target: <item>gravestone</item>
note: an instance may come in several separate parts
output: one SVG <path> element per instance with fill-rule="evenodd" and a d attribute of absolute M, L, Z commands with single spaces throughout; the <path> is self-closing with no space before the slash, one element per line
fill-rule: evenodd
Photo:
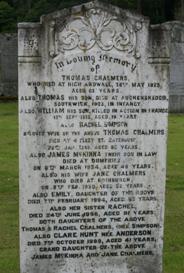
<path fill-rule="evenodd" d="M 151 28 L 148 19 L 136 14 L 94 1 L 83 5 L 59 11 L 42 17 L 40 23 L 19 23 L 19 79 L 20 143 L 20 239 L 21 273 L 72 273 L 76 272 L 95 273 L 109 272 L 124 273 L 162 273 L 163 226 L 166 161 L 166 141 L 167 135 L 169 43 L 166 38 L 168 30 L 164 25 Z"/>
<path fill-rule="evenodd" d="M 18 77 L 17 68 L 17 34 L 15 33 L 0 33 L 0 97 L 17 97 L 18 93 L 17 88 Z"/>
<path fill-rule="evenodd" d="M 170 80 L 169 101 L 169 111 L 171 112 L 180 113 L 184 113 L 184 76 L 183 78 L 184 72 L 184 23 L 182 22 L 170 22 L 171 32 L 171 51 L 170 55 L 171 60 L 170 71 Z"/>

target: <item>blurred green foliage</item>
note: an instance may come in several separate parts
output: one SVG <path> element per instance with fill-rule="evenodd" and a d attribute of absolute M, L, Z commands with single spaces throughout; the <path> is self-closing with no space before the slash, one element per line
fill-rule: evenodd
<path fill-rule="evenodd" d="M 5 32 L 11 31 L 12 28 L 14 28 L 14 26 L 16 19 L 15 10 L 8 2 L 4 1 L 0 1 L 0 32 L 5 31 L 7 31 Z"/>
<path fill-rule="evenodd" d="M 33 21 L 33 22 L 38 21 L 41 15 L 45 14 L 67 7 L 80 4 L 89 1 L 85 0 L 4 0 L 2 1 L 0 0 L 0 32 L 12 32 L 16 31 L 17 25 L 18 22 Z M 160 23 L 165 21 L 174 19 L 174 6 L 176 6 L 180 0 L 100 0 L 103 2 L 107 2 L 125 9 L 132 9 L 137 10 L 146 16 L 150 17 L 152 23 Z"/>

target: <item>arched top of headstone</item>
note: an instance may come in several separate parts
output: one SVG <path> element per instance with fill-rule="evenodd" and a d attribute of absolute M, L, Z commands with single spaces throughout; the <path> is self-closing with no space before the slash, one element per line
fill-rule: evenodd
<path fill-rule="evenodd" d="M 70 55 L 71 51 L 77 53 L 86 53 L 93 50 L 97 51 L 101 50 L 107 53 L 109 52 L 133 59 L 137 63 L 139 59 L 143 62 L 151 62 L 155 64 L 168 62 L 169 54 L 169 45 L 167 33 L 169 30 L 166 24 L 159 25 L 150 27 L 150 22 L 148 18 L 139 14 L 134 11 L 124 10 L 119 7 L 97 1 L 93 1 L 76 6 L 51 13 L 47 15 L 43 15 L 39 23 L 19 23 L 19 40 L 23 41 L 19 45 L 19 56 L 23 62 L 28 60 L 24 59 L 29 57 L 29 62 L 48 63 L 59 56 Z"/>
<path fill-rule="evenodd" d="M 118 7 L 107 5 L 97 1 L 93 1 L 79 6 L 76 6 L 70 9 L 65 9 L 42 17 L 41 20 L 42 24 L 50 26 L 50 31 L 55 31 L 55 52 L 51 51 L 50 54 L 53 57 L 66 50 L 71 50 L 77 48 L 87 51 L 93 47 L 96 46 L 106 51 L 112 50 L 113 48 L 119 51 L 125 51 L 132 54 L 137 58 L 141 57 L 136 50 L 136 32 L 142 28 L 143 21 L 147 21 L 144 17 L 126 10 L 119 9 Z"/>
<path fill-rule="evenodd" d="M 140 58 L 140 53 L 137 49 L 137 33 L 143 28 L 143 24 L 147 26 L 150 22 L 147 18 L 132 11 L 123 10 L 115 6 L 97 1 L 93 1 L 67 9 L 60 10 L 47 15 L 43 15 L 39 24 L 31 23 L 23 23 L 19 24 L 19 28 L 28 28 L 37 29 L 41 27 L 48 36 L 49 44 L 49 51 L 48 53 L 49 57 L 53 58 L 59 55 L 65 51 L 76 49 L 87 51 L 95 47 L 102 50 L 107 51 L 115 50 L 127 53 L 137 59 Z"/>

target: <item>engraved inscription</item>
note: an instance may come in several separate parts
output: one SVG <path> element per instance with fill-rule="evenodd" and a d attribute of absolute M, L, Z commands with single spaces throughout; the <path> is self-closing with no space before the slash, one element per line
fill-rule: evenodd
<path fill-rule="evenodd" d="M 19 104 L 20 126 L 20 200 L 21 272 L 32 273 L 44 272 L 51 273 L 73 273 L 77 272 L 94 273 L 148 273 L 162 273 L 161 265 L 163 229 L 164 191 L 168 104 L 168 70 L 166 64 L 162 66 L 154 64 L 154 58 L 159 56 L 160 49 L 164 54 L 166 43 L 162 44 L 161 34 L 158 39 L 148 36 L 149 26 L 143 17 L 134 15 L 129 12 L 120 12 L 117 8 L 107 9 L 96 1 L 64 12 L 57 12 L 42 18 L 41 34 L 43 49 L 40 63 L 32 62 L 25 58 L 24 62 L 20 63 L 20 83 Z M 28 29 L 24 30 L 22 35 L 23 41 L 30 37 Z M 32 39 L 29 47 L 37 49 L 37 43 Z M 149 55 L 154 48 L 154 55 Z"/>

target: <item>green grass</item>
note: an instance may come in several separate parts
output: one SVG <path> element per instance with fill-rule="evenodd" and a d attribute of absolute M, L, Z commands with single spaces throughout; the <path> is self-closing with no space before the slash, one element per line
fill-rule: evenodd
<path fill-rule="evenodd" d="M 0 206 L 0 273 L 19 273 L 19 257 L 18 234 L 18 132 L 17 109 L 17 103 L 0 103 L 0 201 L 1 199 Z"/>
<path fill-rule="evenodd" d="M 170 115 L 169 120 L 169 127 L 168 148 L 167 171 L 166 197 L 165 220 L 165 226 L 164 249 L 164 273 L 184 273 L 184 115 Z"/>
<path fill-rule="evenodd" d="M 18 235 L 18 133 L 17 110 L 17 103 L 1 103 L 0 106 L 0 201 L 0 273 L 19 273 L 19 258 Z M 184 273 L 184 115 L 170 115 L 169 120 L 168 158 L 166 197 L 165 227 L 164 250 L 164 273 Z"/>

